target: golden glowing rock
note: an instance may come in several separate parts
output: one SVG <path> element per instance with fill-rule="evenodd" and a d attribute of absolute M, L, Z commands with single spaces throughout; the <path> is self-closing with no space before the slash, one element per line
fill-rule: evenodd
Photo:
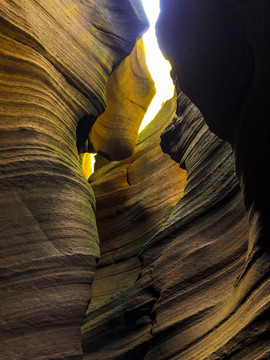
<path fill-rule="evenodd" d="M 255 356 L 250 358 L 243 344 L 263 332 L 266 326 L 260 328 L 256 316 L 268 316 L 262 312 L 266 308 L 267 288 L 263 286 L 252 294 L 254 301 L 246 301 L 245 293 L 235 283 L 245 259 L 248 235 L 248 223 L 235 171 L 230 145 L 211 133 L 199 111 L 183 93 L 178 99 L 178 107 L 181 111 L 181 116 L 174 118 L 161 136 L 162 148 L 175 160 L 187 169 L 188 176 L 183 198 L 183 170 L 163 153 L 158 151 L 161 129 L 158 125 L 165 119 L 164 106 L 161 112 L 160 122 L 152 121 L 140 135 L 135 152 L 129 159 L 104 166 L 91 177 L 97 201 L 97 220 L 101 243 L 101 259 L 93 285 L 93 308 L 89 307 L 82 329 L 84 360 L 128 358 L 153 360 L 162 359 L 186 360 L 227 359 L 227 351 L 233 354 L 229 359 L 266 359 L 255 352 Z M 268 337 L 264 335 L 261 340 L 266 354 Z M 140 263 L 137 258 L 137 278 L 136 273 L 135 253 L 140 249 Z M 241 355 L 234 357 L 233 349 L 238 349 Z M 244 283 L 249 291 L 249 284 L 250 278 Z M 149 131 L 152 127 L 153 132 L 151 137 Z"/>
<path fill-rule="evenodd" d="M 171 121 L 175 114 L 176 106 L 176 97 L 167 102 L 150 124 L 139 134 L 134 153 L 127 159 L 117 162 L 110 162 L 99 169 L 89 178 L 95 194 L 97 207 L 96 216 L 100 239 L 101 257 L 93 286 L 93 299 L 89 309 L 99 306 L 107 299 L 117 292 L 133 284 L 137 277 L 141 266 L 137 256 L 143 245 L 161 227 L 172 212 L 174 207 L 183 195 L 187 176 L 186 171 L 181 169 L 178 164 L 171 160 L 168 155 L 164 154 L 160 146 L 160 134 Z"/>
<path fill-rule="evenodd" d="M 121 160 L 130 156 L 134 151 L 136 144 L 139 127 L 155 93 L 155 86 L 146 64 L 144 44 L 141 38 L 137 43 L 132 52 L 118 67 L 111 75 L 107 84 L 106 91 L 106 95 L 107 107 L 105 111 L 96 121 L 90 133 L 90 140 L 96 152 L 100 152 L 111 160 Z"/>

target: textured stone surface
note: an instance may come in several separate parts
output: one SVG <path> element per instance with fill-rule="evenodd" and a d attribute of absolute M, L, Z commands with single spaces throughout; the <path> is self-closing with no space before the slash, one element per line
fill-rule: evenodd
<path fill-rule="evenodd" d="M 95 151 L 112 160 L 121 160 L 131 156 L 135 148 L 137 141 L 138 130 L 148 107 L 155 94 L 155 86 L 146 64 L 145 52 L 143 39 L 139 39 L 132 52 L 118 67 L 111 75 L 107 84 L 106 93 L 107 106 L 105 112 L 97 119 L 90 132 L 89 141 L 92 145 Z"/>
<path fill-rule="evenodd" d="M 93 299 L 88 310 L 102 304 L 105 300 L 121 290 L 134 283 L 140 271 L 140 263 L 138 259 L 138 255 L 145 241 L 155 233 L 169 216 L 177 202 L 182 197 L 186 182 L 186 172 L 164 154 L 160 147 L 160 134 L 171 121 L 175 114 L 176 106 L 176 97 L 166 103 L 158 115 L 139 136 L 134 154 L 125 160 L 118 162 L 111 162 L 95 172 L 89 179 L 95 194 L 97 207 L 96 217 L 100 240 L 101 256 L 93 287 Z"/>
<path fill-rule="evenodd" d="M 0 145 L 1 149 L 0 194 L 0 359 L 80 359 L 82 355 L 80 328 L 91 294 L 91 287 L 100 251 L 101 255 L 93 287 L 93 303 L 89 305 L 82 329 L 84 359 L 114 359 L 177 360 L 266 359 L 270 358 L 269 337 L 269 170 L 270 164 L 269 133 L 270 100 L 269 1 L 235 0 L 167 0 L 161 1 L 162 14 L 158 26 L 159 39 L 166 55 L 171 61 L 180 86 L 203 113 L 205 121 L 196 106 L 178 89 L 178 116 L 173 119 L 175 111 L 175 99 L 167 103 L 153 124 L 140 135 L 133 155 L 124 160 L 103 165 L 90 179 L 91 185 L 84 179 L 77 149 L 82 147 L 94 122 L 106 107 L 106 83 L 111 73 L 131 51 L 146 25 L 140 3 L 134 0 L 70 1 L 2 1 L 0 3 L 1 26 L 0 45 Z M 112 146 L 118 129 L 126 126 L 125 113 L 121 113 L 121 121 L 104 140 L 103 145 L 110 142 L 107 157 L 119 156 L 117 148 Z M 100 250 L 94 212 L 95 202 L 91 183 L 97 198 L 97 223 L 101 242 Z M 230 141 L 231 146 L 209 131 L 208 126 L 219 136 Z M 183 198 L 185 174 L 179 165 L 187 170 L 188 176 Z M 131 137 L 134 148 L 135 130 Z"/>
<path fill-rule="evenodd" d="M 270 1 L 232 1 L 226 0 L 217 2 L 196 0 L 188 1 L 184 0 L 176 1 L 161 1 L 162 14 L 158 26 L 158 35 L 161 46 L 172 63 L 181 88 L 201 110 L 209 127 L 220 136 L 231 142 L 235 159 L 235 166 L 249 220 L 249 241 L 245 261 L 238 284 L 238 293 L 236 299 L 241 299 L 242 321 L 249 316 L 251 324 L 217 352 L 220 359 L 230 355 L 236 358 L 245 358 L 250 350 L 250 357 L 257 359 L 269 357 L 269 349 L 264 342 L 269 330 L 269 307 L 266 303 L 269 296 L 269 238 L 270 234 L 269 217 L 269 182 L 270 150 L 269 133 L 270 100 L 269 96 L 270 72 L 269 64 L 270 58 L 269 25 L 270 21 Z M 241 345 L 242 339 L 250 339 Z M 164 26 L 169 22 L 173 27 Z M 243 311 L 249 307 L 249 313 Z"/>
<path fill-rule="evenodd" d="M 2 1 L 0 3 L 1 26 L 0 45 L 0 111 L 1 115 L 0 128 L 1 163 L 0 176 L 0 297 L 1 301 L 0 320 L 0 358 L 4 360 L 11 359 L 81 359 L 80 325 L 91 296 L 91 284 L 99 255 L 98 237 L 94 213 L 95 203 L 93 192 L 83 176 L 76 146 L 76 125 L 83 116 L 96 117 L 105 109 L 105 89 L 107 80 L 113 68 L 130 53 L 138 37 L 146 26 L 140 3 L 135 1 L 30 1 Z"/>
<path fill-rule="evenodd" d="M 268 212 L 269 197 L 268 187 L 269 179 L 267 175 L 270 164 L 269 120 L 270 110 L 270 100 L 269 96 L 270 72 L 269 68 L 270 54 L 269 29 L 270 25 L 270 6 L 269 1 L 233 1 L 225 0 L 217 2 L 196 0 L 188 1 L 184 0 L 176 2 L 170 1 L 161 1 L 162 15 L 158 24 L 158 33 L 161 46 L 172 63 L 181 88 L 200 109 L 211 129 L 221 137 L 229 140 L 232 144 L 236 160 L 236 170 L 241 183 L 246 207 L 250 217 L 251 231 L 250 247 L 251 255 L 250 260 L 261 252 L 269 251 L 269 230 Z M 168 22 L 175 25 L 171 27 L 164 26 Z"/>
<path fill-rule="evenodd" d="M 162 148 L 187 169 L 188 179 L 183 198 L 179 202 L 168 219 L 154 236 L 145 237 L 145 242 L 140 254 L 141 272 L 135 284 L 115 295 L 103 305 L 89 310 L 83 326 L 83 346 L 85 353 L 85 359 L 117 359 L 122 357 L 128 359 L 197 359 L 214 358 L 222 346 L 241 333 L 244 327 L 252 327 L 254 318 L 246 316 L 249 312 L 249 303 L 236 315 L 234 313 L 242 301 L 236 282 L 244 262 L 247 248 L 248 234 L 248 225 L 229 145 L 210 132 L 199 111 L 184 95 L 180 95 L 178 106 L 182 116 L 175 119 L 162 136 Z M 256 309 L 258 316 L 263 316 L 263 303 Z M 241 311 L 245 312 L 245 321 L 238 321 L 244 315 Z M 129 235 L 132 239 L 134 230 L 130 229 Z"/>

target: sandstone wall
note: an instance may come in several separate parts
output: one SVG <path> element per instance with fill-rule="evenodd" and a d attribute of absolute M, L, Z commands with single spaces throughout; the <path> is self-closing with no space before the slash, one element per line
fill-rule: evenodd
<path fill-rule="evenodd" d="M 107 80 L 113 70 L 132 50 L 138 37 L 147 25 L 140 3 L 136 1 L 86 1 L 74 0 L 64 1 L 46 0 L 10 1 L 0 0 L 1 23 L 0 48 L 1 119 L 0 124 L 1 168 L 0 173 L 0 259 L 1 276 L 0 297 L 1 301 L 0 320 L 0 358 L 4 360 L 10 359 L 80 359 L 82 354 L 80 332 L 80 325 L 91 296 L 91 286 L 99 253 L 99 243 L 94 212 L 95 202 L 93 191 L 83 176 L 76 146 L 76 131 L 79 120 L 85 116 L 96 119 L 105 108 L 105 92 Z"/>

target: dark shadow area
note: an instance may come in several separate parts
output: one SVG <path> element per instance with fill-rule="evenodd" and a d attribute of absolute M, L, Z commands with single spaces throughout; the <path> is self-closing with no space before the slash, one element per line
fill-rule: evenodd
<path fill-rule="evenodd" d="M 77 127 L 76 134 L 77 141 L 76 144 L 78 151 L 80 152 L 86 141 L 88 139 L 89 133 L 97 118 L 96 116 L 91 115 L 87 114 L 79 120 Z M 90 152 L 95 152 L 94 149 L 87 149 L 89 153 Z"/>

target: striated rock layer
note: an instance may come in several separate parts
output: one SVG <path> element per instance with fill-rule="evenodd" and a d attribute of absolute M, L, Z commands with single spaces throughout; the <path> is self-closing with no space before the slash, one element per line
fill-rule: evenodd
<path fill-rule="evenodd" d="M 200 109 L 211 129 L 222 138 L 229 140 L 232 145 L 237 175 L 239 180 L 249 221 L 249 241 L 241 276 L 238 283 L 238 292 L 234 299 L 242 303 L 242 323 L 249 317 L 251 322 L 240 334 L 218 350 L 220 358 L 231 355 L 238 359 L 243 357 L 243 351 L 250 352 L 249 358 L 264 359 L 269 358 L 269 343 L 265 344 L 266 338 L 269 334 L 269 297 L 270 293 L 269 280 L 269 238 L 270 234 L 269 215 L 269 201 L 270 133 L 269 119 L 270 113 L 270 43 L 269 39 L 270 27 L 270 2 L 265 0 L 259 2 L 222 0 L 217 2 L 197 0 L 183 0 L 177 1 L 161 1 L 162 12 L 158 25 L 158 37 L 163 50 L 172 63 L 181 88 Z M 240 339 L 250 339 L 243 344 L 245 351 L 239 343 Z M 167 23 L 174 24 L 168 27 Z"/>
<path fill-rule="evenodd" d="M 175 115 L 176 105 L 176 97 L 166 103 L 153 121 L 139 136 L 134 154 L 127 159 L 120 162 L 112 162 L 97 170 L 89 179 L 95 194 L 97 207 L 96 216 L 100 242 L 101 255 L 93 287 L 93 298 L 89 308 L 89 313 L 95 307 L 100 305 L 114 294 L 134 283 L 140 271 L 140 263 L 137 255 L 141 250 L 145 240 L 153 236 L 172 212 L 173 208 L 183 195 L 186 182 L 186 171 L 182 170 L 163 153 L 160 147 L 160 134 L 171 121 Z"/>
<path fill-rule="evenodd" d="M 158 230 L 154 236 L 145 237 L 145 242 L 140 253 L 141 271 L 136 282 L 113 296 L 103 304 L 89 310 L 82 329 L 85 359 L 193 359 L 218 358 L 220 350 L 233 339 L 237 338 L 241 348 L 244 341 L 242 334 L 244 329 L 249 329 L 251 335 L 255 330 L 257 318 L 264 315 L 264 301 L 259 303 L 254 312 L 250 312 L 251 306 L 250 301 L 245 301 L 246 294 L 237 286 L 237 280 L 245 260 L 248 238 L 248 224 L 235 172 L 229 144 L 219 139 L 210 132 L 199 111 L 182 93 L 178 101 L 178 106 L 181 116 L 174 119 L 162 136 L 162 148 L 175 160 L 187 169 L 188 177 L 183 198 L 178 202 L 167 221 Z M 235 344 L 225 349 L 233 353 Z M 130 228 L 129 237 L 133 237 L 134 229 Z"/>
<path fill-rule="evenodd" d="M 269 332 L 269 177 L 267 172 L 270 166 L 269 119 L 270 1 L 161 0 L 161 15 L 157 29 L 161 46 L 172 64 L 176 81 L 191 101 L 178 89 L 177 114 L 175 118 L 176 98 L 167 102 L 153 123 L 139 136 L 134 153 L 138 124 L 153 93 L 153 85 L 145 66 L 136 62 L 144 52 L 141 45 L 134 46 L 147 25 L 139 0 L 70 0 L 66 1 L 44 0 L 12 1 L 0 0 L 0 116 L 0 225 L 0 359 L 78 359 L 82 357 L 80 326 L 87 308 L 82 330 L 84 359 L 202 360 L 207 359 L 268 359 L 270 355 Z M 86 183 L 82 171 L 77 149 L 92 146 L 111 159 L 128 159 L 103 165 Z M 84 144 L 97 117 L 96 130 L 106 123 L 105 130 L 95 146 L 94 124 L 90 142 Z M 126 84 L 127 71 L 135 60 L 137 75 Z M 93 286 L 93 301 L 87 309 L 100 249 L 101 256 Z M 97 199 L 97 225 L 95 217 L 95 201 L 92 185 Z M 107 115 L 100 117 L 108 99 Z M 131 94 L 129 84 L 138 86 Z M 122 62 L 133 50 L 133 55 Z M 138 81 L 141 73 L 144 82 Z M 128 106 L 121 108 L 122 101 Z"/>
<path fill-rule="evenodd" d="M 97 119 L 90 132 L 89 137 L 89 142 L 93 147 L 95 151 L 112 160 L 121 160 L 131 156 L 134 151 L 137 141 L 138 132 L 139 128 L 147 109 L 151 102 L 155 93 L 155 86 L 147 67 L 143 39 L 139 39 L 132 52 L 118 67 L 109 78 L 106 89 L 106 93 L 107 107 L 103 114 Z"/>
<path fill-rule="evenodd" d="M 78 359 L 82 356 L 80 333 L 80 324 L 91 295 L 91 284 L 99 255 L 99 243 L 94 212 L 95 202 L 92 189 L 83 177 L 76 145 L 76 128 L 80 118 L 97 118 L 105 108 L 105 89 L 108 78 L 115 66 L 130 53 L 137 38 L 147 26 L 139 1 L 82 1 L 78 0 L 62 1 L 47 0 L 11 1 L 0 0 L 1 27 L 0 44 L 0 102 L 0 140 L 1 154 L 0 185 L 0 302 L 0 358 L 4 360 L 11 359 Z"/>

